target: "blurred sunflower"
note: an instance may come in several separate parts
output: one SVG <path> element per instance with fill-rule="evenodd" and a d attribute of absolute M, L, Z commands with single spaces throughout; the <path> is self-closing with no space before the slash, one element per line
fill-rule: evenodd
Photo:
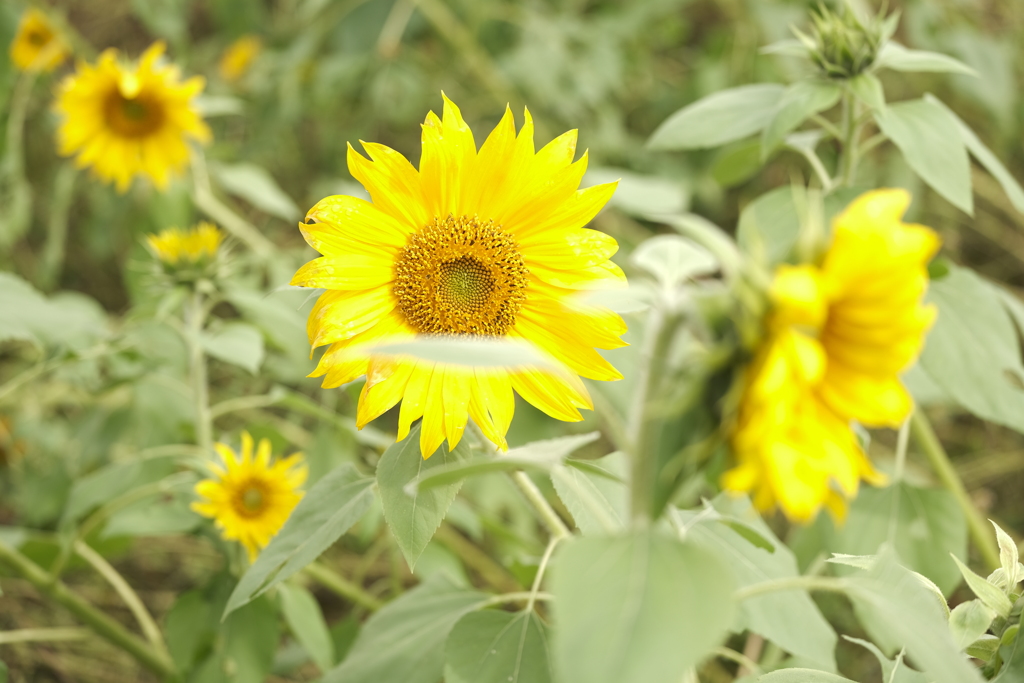
<path fill-rule="evenodd" d="M 422 127 L 422 153 L 418 171 L 397 151 L 376 143 L 362 143 L 370 161 L 349 147 L 348 168 L 372 196 L 372 202 L 348 196 L 328 197 L 315 205 L 300 228 L 307 242 L 324 255 L 300 268 L 291 284 L 326 289 L 309 315 L 308 332 L 312 346 L 330 345 L 311 376 L 325 376 L 323 387 L 335 387 L 367 374 L 356 414 L 360 428 L 401 401 L 398 439 L 406 438 L 413 420 L 423 417 L 420 444 L 422 457 L 429 457 L 445 439 L 455 448 L 470 416 L 489 440 L 503 450 L 514 407 L 514 391 L 553 418 L 580 421 L 579 408 L 592 408 L 591 398 L 578 376 L 611 381 L 622 377 L 595 349 L 623 347 L 624 321 L 611 311 L 579 302 L 574 296 L 581 290 L 625 285 L 624 273 L 608 259 L 618 248 L 613 237 L 584 227 L 613 195 L 615 182 L 577 190 L 587 165 L 587 155 L 574 162 L 577 131 L 566 132 L 535 153 L 530 112 L 517 136 L 510 109 L 479 149 L 458 108 L 445 97 L 442 119 L 430 111 Z M 482 368 L 376 355 L 368 348 L 382 341 L 418 337 L 504 338 L 529 342 L 564 364 L 564 372 L 532 367 Z"/>
<path fill-rule="evenodd" d="M 80 167 L 91 166 L 94 172 L 105 181 L 115 183 L 119 192 L 126 191 L 135 175 L 146 175 L 160 189 L 166 189 L 172 173 L 180 172 L 189 158 L 188 141 L 207 142 L 210 138 L 210 132 L 192 101 L 204 89 L 204 78 L 196 76 L 181 82 L 178 67 L 160 62 L 166 46 L 158 41 L 146 50 L 136 66 L 119 63 L 117 50 L 105 49 L 94 66 L 80 61 L 76 73 L 66 78 L 61 86 L 55 107 L 63 119 L 57 134 L 59 152 L 63 155 L 77 155 L 76 164 Z"/>
<path fill-rule="evenodd" d="M 845 515 L 846 501 L 856 495 L 860 478 L 876 484 L 883 481 L 861 450 L 850 425 L 853 420 L 870 427 L 898 427 L 909 415 L 914 403 L 898 376 L 916 360 L 937 311 L 921 303 L 928 284 L 927 264 L 941 244 L 933 230 L 900 221 L 911 200 L 904 190 L 877 190 L 860 196 L 834 221 L 832 242 L 820 265 L 780 266 L 769 291 L 773 307 L 768 323 L 768 335 L 747 372 L 732 442 L 738 464 L 724 475 L 723 486 L 734 491 L 752 492 L 756 506 L 766 510 L 778 504 L 791 519 L 809 521 L 824 504 L 840 519 Z"/>
<path fill-rule="evenodd" d="M 173 266 L 180 263 L 197 264 L 214 258 L 224 237 L 222 232 L 214 225 L 204 220 L 189 230 L 173 227 L 147 236 L 147 244 L 150 250 L 162 263 Z"/>
<path fill-rule="evenodd" d="M 219 61 L 218 70 L 221 76 L 225 81 L 232 82 L 239 80 L 246 72 L 262 51 L 262 42 L 258 36 L 252 35 L 247 35 L 241 37 L 233 42 L 226 48 Z"/>
<path fill-rule="evenodd" d="M 192 510 L 214 520 L 224 539 L 239 541 L 247 551 L 250 561 L 254 561 L 260 551 L 281 528 L 303 495 L 298 489 L 306 480 L 307 470 L 300 452 L 271 464 L 271 448 L 269 440 L 262 438 L 254 455 L 254 441 L 247 432 L 242 432 L 241 454 L 237 456 L 231 448 L 221 443 L 214 445 L 223 460 L 223 467 L 211 463 L 210 468 L 214 476 L 199 482 L 194 490 L 203 500 L 192 503 Z"/>
<path fill-rule="evenodd" d="M 12 61 L 19 69 L 26 71 L 34 68 L 51 71 L 61 64 L 69 54 L 69 49 L 45 14 L 34 8 L 29 8 L 22 14 L 15 37 L 10 46 L 10 56 Z"/>

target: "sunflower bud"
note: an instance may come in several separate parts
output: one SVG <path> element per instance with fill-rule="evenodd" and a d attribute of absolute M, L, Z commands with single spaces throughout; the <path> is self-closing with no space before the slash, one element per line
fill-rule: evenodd
<path fill-rule="evenodd" d="M 180 284 L 194 283 L 203 278 L 213 279 L 216 274 L 223 233 L 215 226 L 207 222 L 201 222 L 189 230 L 172 227 L 147 237 L 146 244 L 150 252 L 158 259 L 164 273 Z"/>
<path fill-rule="evenodd" d="M 850 79 L 870 69 L 874 63 L 884 43 L 892 36 L 898 22 L 898 13 L 885 18 L 882 13 L 862 21 L 847 5 L 838 13 L 821 4 L 817 10 L 811 12 L 811 25 L 809 35 L 794 28 L 794 33 L 807 49 L 809 58 L 818 68 L 823 76 L 832 79 Z"/>

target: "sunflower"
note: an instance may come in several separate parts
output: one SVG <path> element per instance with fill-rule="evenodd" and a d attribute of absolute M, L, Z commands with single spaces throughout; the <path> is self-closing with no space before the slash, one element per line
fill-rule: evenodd
<path fill-rule="evenodd" d="M 225 81 L 234 82 L 238 80 L 245 74 L 262 50 L 262 43 L 259 37 L 254 35 L 246 35 L 234 41 L 226 48 L 219 61 L 218 70 L 221 76 Z"/>
<path fill-rule="evenodd" d="M 871 427 L 897 427 L 907 418 L 914 405 L 899 376 L 916 360 L 935 315 L 934 307 L 921 305 L 928 283 L 927 264 L 940 246 L 936 234 L 925 227 L 900 221 L 911 199 L 904 190 L 877 190 L 860 196 L 834 221 L 832 241 L 820 265 L 779 266 L 769 293 L 774 307 L 769 317 L 767 337 L 747 372 L 732 442 L 738 464 L 722 478 L 725 489 L 753 492 L 755 505 L 765 510 L 777 504 L 794 520 L 809 521 L 824 504 L 840 519 L 845 513 L 846 501 L 856 495 L 861 478 L 877 485 L 883 481 L 862 451 L 850 425 L 853 421 Z"/>
<path fill-rule="evenodd" d="M 202 500 L 191 504 L 192 509 L 203 516 L 213 519 L 225 540 L 236 540 L 244 546 L 251 562 L 281 528 L 303 495 L 297 489 L 305 482 L 307 470 L 300 452 L 271 464 L 271 446 L 267 439 L 261 439 L 254 457 L 254 441 L 247 432 L 242 432 L 241 456 L 237 455 L 231 448 L 221 443 L 214 445 L 223 460 L 223 466 L 210 464 L 213 478 L 202 480 L 195 486 L 195 492 Z"/>
<path fill-rule="evenodd" d="M 192 101 L 204 88 L 204 78 L 197 76 L 181 82 L 178 67 L 160 62 L 165 48 L 163 42 L 157 42 L 145 51 L 136 66 L 119 63 L 117 50 L 109 49 L 100 54 L 96 65 L 80 62 L 74 75 L 68 76 L 61 85 L 55 110 L 64 118 L 57 135 L 59 152 L 67 156 L 77 154 L 76 163 L 80 168 L 90 166 L 103 181 L 115 182 L 118 192 L 126 191 L 135 175 L 146 175 L 160 190 L 167 187 L 171 174 L 181 171 L 189 158 L 188 141 L 207 142 L 211 134 Z"/>
<path fill-rule="evenodd" d="M 420 441 L 422 457 L 429 457 L 446 438 L 450 449 L 458 444 L 469 417 L 498 448 L 508 448 L 505 438 L 513 413 L 515 392 L 548 415 L 566 421 L 581 420 L 580 408 L 593 409 L 590 397 L 579 377 L 613 381 L 622 377 L 594 348 L 620 348 L 624 321 L 611 311 L 578 301 L 579 290 L 625 285 L 624 273 L 608 259 L 618 248 L 612 237 L 584 227 L 613 195 L 615 182 L 577 190 L 587 164 L 587 155 L 574 162 L 577 131 L 566 132 L 535 153 L 532 120 L 528 110 L 518 136 L 510 109 L 479 149 L 457 106 L 445 97 L 442 118 L 430 111 L 422 127 L 422 153 L 418 171 L 397 151 L 376 143 L 362 143 L 369 160 L 349 146 L 348 168 L 369 192 L 372 202 L 348 196 L 330 196 L 313 206 L 300 228 L 307 242 L 324 255 L 300 268 L 291 284 L 324 289 L 308 318 L 308 333 L 312 346 L 329 345 L 312 376 L 324 376 L 323 387 L 336 387 L 366 375 L 356 414 L 360 428 L 401 401 L 398 439 L 405 439 L 414 420 L 423 417 Z M 540 367 L 484 368 L 373 354 L 371 346 L 389 340 L 419 337 L 508 339 L 532 344 L 566 366 L 563 372 Z"/>
<path fill-rule="evenodd" d="M 10 56 L 13 63 L 21 70 L 39 69 L 51 71 L 61 64 L 69 54 L 68 47 L 44 13 L 34 8 L 29 8 L 22 14 L 15 37 L 10 46 Z"/>
<path fill-rule="evenodd" d="M 171 266 L 181 263 L 194 265 L 213 259 L 216 255 L 224 235 L 214 224 L 203 221 L 187 231 L 174 227 L 147 236 L 147 244 L 152 253 L 164 264 Z"/>

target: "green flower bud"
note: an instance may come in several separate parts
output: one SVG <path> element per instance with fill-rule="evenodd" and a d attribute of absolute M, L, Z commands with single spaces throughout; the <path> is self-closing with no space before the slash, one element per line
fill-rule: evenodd
<path fill-rule="evenodd" d="M 793 28 L 794 33 L 807 49 L 809 58 L 826 78 L 837 79 L 850 79 L 866 71 L 872 67 L 883 45 L 894 33 L 899 17 L 897 12 L 885 18 L 883 11 L 863 22 L 847 5 L 838 14 L 823 4 L 811 13 L 811 24 L 809 35 Z"/>

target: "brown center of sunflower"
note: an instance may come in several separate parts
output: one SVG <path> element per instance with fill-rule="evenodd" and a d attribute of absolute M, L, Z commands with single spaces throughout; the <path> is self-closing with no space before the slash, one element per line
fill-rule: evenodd
<path fill-rule="evenodd" d="M 30 43 L 37 46 L 41 46 L 48 42 L 49 36 L 45 33 L 41 31 L 36 31 L 34 30 L 27 33 L 27 38 Z"/>
<path fill-rule="evenodd" d="M 267 493 L 262 485 L 257 482 L 249 482 L 236 493 L 234 504 L 237 513 L 243 517 L 250 518 L 258 516 L 263 512 L 267 502 Z"/>
<path fill-rule="evenodd" d="M 497 337 L 505 335 L 513 326 L 521 304 L 525 300 L 528 272 L 514 239 L 491 221 L 482 221 L 476 217 L 450 215 L 445 219 L 436 218 L 420 231 L 412 235 L 396 262 L 393 291 L 398 301 L 398 307 L 412 328 L 423 334 L 462 334 Z"/>
<path fill-rule="evenodd" d="M 140 93 L 134 97 L 125 97 L 119 90 L 115 89 L 108 95 L 104 105 L 104 113 L 106 122 L 110 129 L 121 136 L 132 138 L 145 137 L 153 133 L 162 125 L 164 118 L 164 112 L 160 102 L 155 98 L 144 93 Z"/>

